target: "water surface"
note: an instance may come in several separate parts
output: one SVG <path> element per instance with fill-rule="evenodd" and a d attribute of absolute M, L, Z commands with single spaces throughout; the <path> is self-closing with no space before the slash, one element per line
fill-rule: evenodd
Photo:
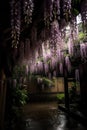
<path fill-rule="evenodd" d="M 47 103 L 31 103 L 25 106 L 24 108 L 26 127 L 25 125 L 25 130 L 87 130 L 85 127 L 76 120 L 75 120 L 70 117 L 68 117 L 68 115 L 58 109 L 58 104 L 55 102 L 47 102 L 49 103 L 45 102 Z"/>

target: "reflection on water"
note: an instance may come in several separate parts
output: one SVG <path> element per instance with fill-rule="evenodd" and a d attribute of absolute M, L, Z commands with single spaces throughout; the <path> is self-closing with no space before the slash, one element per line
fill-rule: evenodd
<path fill-rule="evenodd" d="M 27 113 L 25 118 L 26 122 L 26 126 L 25 130 L 87 130 L 86 128 L 85 128 L 79 123 L 77 121 L 70 118 L 65 114 L 62 112 L 58 111 L 57 107 L 54 107 L 54 109 L 51 109 L 51 107 L 49 107 L 48 108 L 49 109 L 45 109 L 46 108 L 48 107 L 46 106 L 45 107 L 45 108 L 43 107 L 45 106 L 41 107 L 42 104 L 40 104 L 40 106 L 38 108 L 35 108 L 35 106 L 33 106 L 27 110 Z M 34 107 L 34 109 L 32 108 Z M 49 103 L 48 105 L 49 106 Z"/>

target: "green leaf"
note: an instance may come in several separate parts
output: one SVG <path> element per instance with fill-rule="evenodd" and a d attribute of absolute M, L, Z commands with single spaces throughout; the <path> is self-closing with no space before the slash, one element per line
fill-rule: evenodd
<path fill-rule="evenodd" d="M 74 8 L 73 10 L 73 14 L 76 15 L 80 14 L 79 13 L 79 11 L 78 10 Z"/>

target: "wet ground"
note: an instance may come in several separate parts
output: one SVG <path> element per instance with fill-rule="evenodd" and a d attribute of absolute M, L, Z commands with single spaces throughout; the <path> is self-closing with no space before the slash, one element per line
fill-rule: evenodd
<path fill-rule="evenodd" d="M 58 104 L 55 102 L 48 102 L 46 103 L 31 103 L 25 106 L 24 109 L 25 116 L 26 126 L 25 130 L 87 130 L 87 128 L 86 128 L 76 120 L 75 120 L 71 118 L 67 116 L 69 115 L 67 115 L 58 109 Z"/>

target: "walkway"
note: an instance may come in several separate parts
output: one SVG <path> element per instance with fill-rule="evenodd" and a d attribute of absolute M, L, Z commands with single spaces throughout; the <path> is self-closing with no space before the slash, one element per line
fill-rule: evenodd
<path fill-rule="evenodd" d="M 70 118 L 62 112 L 58 111 L 58 106 L 56 102 L 46 102 L 48 103 L 44 102 L 46 103 L 31 103 L 25 106 L 24 109 L 26 124 L 26 130 L 87 130 L 87 129 L 82 126 L 81 124 L 74 120 Z"/>

